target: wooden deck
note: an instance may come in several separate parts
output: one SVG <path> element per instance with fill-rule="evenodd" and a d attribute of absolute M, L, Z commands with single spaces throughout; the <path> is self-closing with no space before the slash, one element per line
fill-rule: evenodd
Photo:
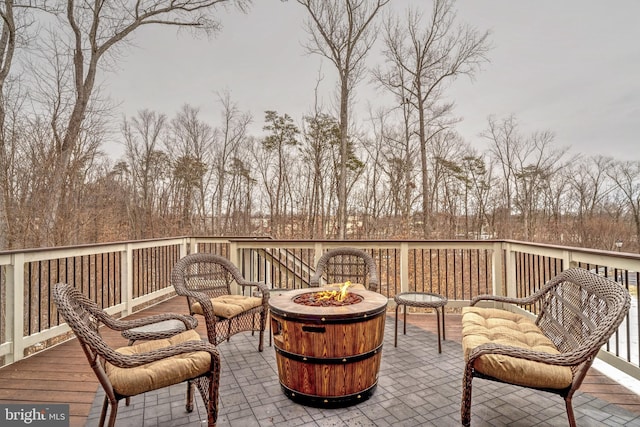
<path fill-rule="evenodd" d="M 55 347 L 0 369 L 0 403 L 70 403 L 70 426 L 84 426 L 99 385 L 77 341 L 73 339 Z M 640 414 L 640 396 L 613 381 L 592 368 L 580 390 L 617 405 L 631 412 Z M 182 298 L 174 298 L 135 315 L 131 318 L 166 312 L 185 312 L 186 304 Z M 460 341 L 461 337 L 460 315 L 448 314 L 446 320 L 446 339 Z M 408 322 L 431 331 L 435 331 L 435 316 L 430 314 L 408 314 Z M 118 334 L 105 329 L 104 338 L 111 345 L 117 347 L 124 346 L 128 343 Z M 202 320 L 198 329 L 202 336 L 207 336 Z M 265 346 L 265 351 L 271 350 Z"/>

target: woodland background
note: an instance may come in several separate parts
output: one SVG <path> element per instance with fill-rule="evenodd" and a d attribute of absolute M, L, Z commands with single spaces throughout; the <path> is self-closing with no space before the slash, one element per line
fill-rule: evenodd
<path fill-rule="evenodd" d="M 308 52 L 326 57 L 337 75 L 336 108 L 328 109 L 318 104 L 310 106 L 312 113 L 265 111 L 264 117 L 253 117 L 234 102 L 229 91 L 217 94 L 218 117 L 208 117 L 188 103 L 172 117 L 147 108 L 130 117 L 114 117 L 113 107 L 100 92 L 100 75 L 130 48 L 127 37 L 145 24 L 216 35 L 221 7 L 237 7 L 251 14 L 250 0 L 113 1 L 1 1 L 0 57 L 0 249 L 19 249 L 184 235 L 257 236 L 304 239 L 481 239 L 504 238 L 612 250 L 619 239 L 625 251 L 637 251 L 640 232 L 640 161 L 599 156 L 587 157 L 557 141 L 552 128 L 523 133 L 516 116 L 495 117 L 488 110 L 486 128 L 476 141 L 465 141 L 457 134 L 454 104 L 445 97 L 448 84 L 454 79 L 472 77 L 491 56 L 490 34 L 456 21 L 454 0 L 425 1 L 423 9 L 396 15 L 383 13 L 389 0 L 290 1 L 292 7 L 307 8 Z M 359 122 L 352 119 L 353 96 L 360 82 L 374 80 L 393 101 Z M 115 140 L 124 145 L 124 156 L 114 159 L 106 151 L 106 142 Z M 384 60 L 370 67 L 365 60 L 375 47 Z M 262 123 L 262 134 L 250 133 L 250 123 Z"/>

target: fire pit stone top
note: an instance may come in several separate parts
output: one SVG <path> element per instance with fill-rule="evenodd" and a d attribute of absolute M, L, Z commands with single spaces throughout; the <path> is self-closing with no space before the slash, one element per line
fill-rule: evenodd
<path fill-rule="evenodd" d="M 360 302 L 343 305 L 331 305 L 327 306 L 317 305 L 309 305 L 295 302 L 295 299 L 305 294 L 314 294 L 318 292 L 329 291 L 329 292 L 337 290 L 335 286 L 329 286 L 327 287 L 298 289 L 280 293 L 274 296 L 269 299 L 269 305 L 271 310 L 281 316 L 287 317 L 293 314 L 298 319 L 305 319 L 323 322 L 329 321 L 333 318 L 358 317 L 364 317 L 379 313 L 382 310 L 386 310 L 388 299 L 381 294 L 364 289 L 352 288 L 348 291 Z"/>

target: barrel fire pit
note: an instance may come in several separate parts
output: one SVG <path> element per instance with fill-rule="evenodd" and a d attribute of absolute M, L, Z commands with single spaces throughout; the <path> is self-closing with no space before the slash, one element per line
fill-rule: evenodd
<path fill-rule="evenodd" d="M 285 395 L 292 400 L 305 405 L 317 407 L 346 407 L 366 400 L 372 395 L 377 385 L 384 334 L 387 298 L 377 293 L 362 289 L 349 289 L 341 302 L 326 297 L 327 293 L 334 293 L 337 287 L 327 287 L 286 291 L 270 297 L 271 323 L 280 383 Z"/>

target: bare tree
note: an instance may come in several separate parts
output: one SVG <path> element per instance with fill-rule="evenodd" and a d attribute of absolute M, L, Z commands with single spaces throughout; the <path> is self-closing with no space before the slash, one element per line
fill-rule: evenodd
<path fill-rule="evenodd" d="M 29 35 L 27 31 L 33 20 L 30 9 L 37 9 L 41 7 L 31 1 L 1 0 L 0 5 L 1 33 L 0 38 L 0 249 L 12 246 L 16 230 L 18 216 L 14 206 L 15 200 L 15 183 L 20 179 L 12 174 L 17 171 L 15 162 L 19 153 L 19 140 L 22 136 L 20 130 L 21 117 L 20 112 L 26 96 L 20 85 L 19 79 L 12 78 L 11 72 L 16 53 L 21 47 L 29 44 Z"/>
<path fill-rule="evenodd" d="M 237 235 L 246 234 L 251 234 L 252 228 L 253 193 L 256 180 L 252 175 L 251 164 L 244 159 L 250 158 L 249 151 L 244 145 L 231 160 L 231 163 L 227 167 L 230 178 L 228 186 L 228 193 L 230 197 L 226 208 L 224 228 L 229 233 Z M 247 143 L 251 138 L 247 138 Z"/>
<path fill-rule="evenodd" d="M 392 112 L 380 110 L 375 113 L 371 113 L 371 120 L 373 136 L 373 144 L 364 147 L 370 157 L 377 159 L 373 167 L 380 171 L 385 177 L 381 188 L 373 187 L 370 192 L 377 191 L 373 196 L 374 200 L 371 204 L 375 205 L 375 195 L 378 194 L 382 196 L 379 201 L 386 207 L 384 214 L 395 218 L 400 217 L 399 229 L 393 230 L 394 234 L 404 238 L 409 238 L 411 234 L 411 218 L 415 207 L 416 197 L 417 167 L 415 147 L 411 143 L 411 136 L 407 131 L 407 108 L 401 108 L 402 124 L 393 123 L 396 117 Z"/>
<path fill-rule="evenodd" d="M 213 147 L 213 155 L 212 160 L 214 187 L 212 198 L 214 218 L 211 231 L 223 234 L 228 227 L 229 215 L 232 210 L 231 207 L 235 202 L 239 209 L 240 200 L 235 199 L 243 194 L 237 190 L 243 181 L 238 177 L 250 177 L 250 171 L 247 164 L 241 160 L 244 156 L 239 153 L 242 144 L 246 142 L 248 125 L 253 121 L 250 113 L 240 111 L 236 103 L 232 102 L 230 93 L 226 91 L 218 95 L 219 103 L 221 107 L 221 115 L 222 123 L 220 127 L 216 129 Z M 227 213 L 223 222 L 223 212 Z M 229 176 L 231 183 L 226 181 Z"/>
<path fill-rule="evenodd" d="M 344 239 L 346 235 L 347 215 L 347 173 L 350 111 L 349 106 L 353 90 L 363 75 L 365 58 L 376 38 L 374 19 L 377 14 L 390 0 L 297 0 L 310 14 L 306 25 L 310 38 L 306 46 L 308 51 L 326 58 L 337 68 L 339 80 L 339 121 L 341 148 L 340 153 L 340 169 L 338 191 L 338 203 L 337 222 L 339 238 Z"/>
<path fill-rule="evenodd" d="M 501 182 L 503 199 L 501 209 L 502 216 L 501 220 L 503 237 L 513 238 L 513 231 L 509 220 L 511 216 L 513 208 L 515 171 L 516 169 L 517 153 L 525 149 L 523 140 L 517 129 L 517 121 L 514 115 L 508 117 L 500 120 L 492 116 L 488 117 L 488 129 L 483 132 L 482 136 L 489 141 L 489 151 L 494 159 L 497 163 L 502 173 Z"/>
<path fill-rule="evenodd" d="M 402 173 L 399 180 L 390 180 L 389 167 L 386 167 L 385 139 L 382 133 L 375 133 L 371 136 L 365 136 L 360 144 L 363 152 L 359 182 L 354 184 L 354 195 L 349 197 L 358 205 L 353 210 L 353 216 L 357 221 L 352 221 L 352 228 L 358 232 L 355 238 L 363 238 L 367 236 L 371 238 L 389 238 L 396 235 L 397 231 L 390 223 L 396 216 L 394 210 L 398 205 L 398 199 L 403 193 L 396 191 L 397 187 L 401 187 Z M 392 168 L 399 163 L 392 161 Z"/>
<path fill-rule="evenodd" d="M 384 28 L 386 70 L 376 70 L 374 74 L 379 83 L 393 93 L 400 103 L 409 103 L 418 116 L 416 130 L 419 140 L 422 175 L 422 195 L 423 232 L 426 238 L 429 233 L 429 173 L 427 153 L 427 147 L 433 137 L 449 127 L 456 121 L 449 116 L 454 104 L 442 102 L 445 85 L 461 75 L 473 76 L 483 62 L 487 61 L 486 54 L 489 48 L 488 41 L 488 32 L 481 33 L 466 25 L 455 26 L 454 0 L 434 0 L 431 18 L 424 23 L 421 13 L 411 9 L 407 10 L 405 22 L 392 16 L 387 19 Z"/>
<path fill-rule="evenodd" d="M 146 238 L 154 236 L 154 216 L 159 211 L 156 203 L 161 199 L 160 187 L 166 184 L 164 178 L 169 169 L 168 156 L 162 149 L 162 139 L 167 130 L 167 119 L 165 115 L 148 110 L 138 111 L 138 116 L 124 121 L 122 128 L 125 143 L 126 157 L 128 168 L 132 178 L 132 191 L 129 209 L 132 231 L 136 238 Z"/>
<path fill-rule="evenodd" d="M 298 145 L 298 138 L 299 130 L 293 122 L 293 119 L 286 113 L 282 116 L 275 111 L 265 111 L 265 125 L 263 129 L 269 133 L 264 139 L 262 144 L 265 151 L 273 153 L 275 157 L 275 161 L 271 168 L 272 170 L 271 181 L 275 186 L 269 191 L 271 222 L 272 227 L 278 234 L 282 233 L 284 224 L 284 217 L 287 211 L 287 207 L 292 205 L 290 186 L 290 173 L 292 169 L 291 165 L 290 148 Z"/>
<path fill-rule="evenodd" d="M 461 160 L 461 172 L 464 188 L 465 233 L 468 235 L 471 231 L 477 237 L 484 238 L 491 230 L 485 229 L 485 226 L 492 226 L 490 219 L 488 215 L 489 211 L 488 202 L 491 191 L 492 183 L 492 171 L 488 168 L 485 160 L 483 156 L 479 156 L 475 151 L 469 148 L 467 153 Z M 472 224 L 469 224 L 469 217 L 470 211 L 472 214 Z"/>
<path fill-rule="evenodd" d="M 128 36 L 145 25 L 162 25 L 190 29 L 212 34 L 219 30 L 220 26 L 214 15 L 218 8 L 232 3 L 241 8 L 247 7 L 251 0 L 150 0 L 146 1 L 110 0 L 98 0 L 91 2 L 67 0 L 65 13 L 61 16 L 60 29 L 68 31 L 69 40 L 67 53 L 73 58 L 73 76 L 74 98 L 66 126 L 57 143 L 57 156 L 50 191 L 54 203 L 49 215 L 53 216 L 50 222 L 54 223 L 60 205 L 65 176 L 73 152 L 76 146 L 94 92 L 101 63 L 108 54 L 116 55 L 119 47 L 123 46 Z"/>
<path fill-rule="evenodd" d="M 301 146 L 302 160 L 309 169 L 308 186 L 309 198 L 307 206 L 307 232 L 309 238 L 325 238 L 332 204 L 331 196 L 333 192 L 329 190 L 336 184 L 332 181 L 336 175 L 331 157 L 331 151 L 340 144 L 340 136 L 339 126 L 336 119 L 327 114 L 316 111 L 314 115 L 304 117 L 304 123 L 302 132 L 303 136 Z"/>
<path fill-rule="evenodd" d="M 430 202 L 429 211 L 433 213 L 432 221 L 435 225 L 434 229 L 439 233 L 439 238 L 447 237 L 452 238 L 459 234 L 459 219 L 463 216 L 464 198 L 464 179 L 461 166 L 462 160 L 468 152 L 468 148 L 460 136 L 451 130 L 436 133 L 431 139 L 427 152 L 427 156 L 432 174 L 428 197 Z M 439 217 L 444 222 L 437 222 Z"/>
<path fill-rule="evenodd" d="M 204 228 L 209 210 L 207 206 L 208 196 L 212 173 L 210 165 L 212 163 L 213 129 L 209 124 L 200 119 L 200 110 L 189 105 L 185 104 L 175 117 L 171 120 L 169 136 L 165 141 L 165 147 L 173 166 L 174 176 L 175 206 L 180 213 L 182 227 L 192 230 Z"/>
<path fill-rule="evenodd" d="M 528 239 L 534 237 L 536 225 L 536 213 L 541 210 L 543 190 L 547 188 L 551 178 L 568 160 L 564 158 L 569 148 L 563 147 L 554 147 L 554 134 L 549 131 L 540 131 L 534 132 L 528 137 L 524 137 L 520 133 L 516 119 L 513 115 L 499 121 L 490 116 L 488 128 L 482 135 L 490 142 L 490 151 L 502 169 L 505 200 L 505 215 L 503 227 L 510 231 L 509 221 L 514 209 L 519 212 L 522 223 L 522 238 Z"/>
<path fill-rule="evenodd" d="M 637 246 L 640 241 L 640 161 L 617 161 L 612 163 L 612 167 L 607 170 L 607 174 L 612 179 L 622 196 L 622 202 L 626 204 L 626 208 L 632 219 L 632 223 L 634 227 L 635 235 L 635 243 Z M 614 238 L 612 235 L 612 243 Z M 613 248 L 613 244 L 609 247 Z"/>
<path fill-rule="evenodd" d="M 608 205 L 607 198 L 615 188 L 608 177 L 607 172 L 612 166 L 613 159 L 599 156 L 580 159 L 571 166 L 566 175 L 566 180 L 569 185 L 566 196 L 572 204 L 570 211 L 576 212 L 576 225 L 563 237 L 576 244 L 583 244 L 589 247 L 598 247 L 601 240 L 602 228 L 593 226 L 603 212 L 602 208 Z"/>

